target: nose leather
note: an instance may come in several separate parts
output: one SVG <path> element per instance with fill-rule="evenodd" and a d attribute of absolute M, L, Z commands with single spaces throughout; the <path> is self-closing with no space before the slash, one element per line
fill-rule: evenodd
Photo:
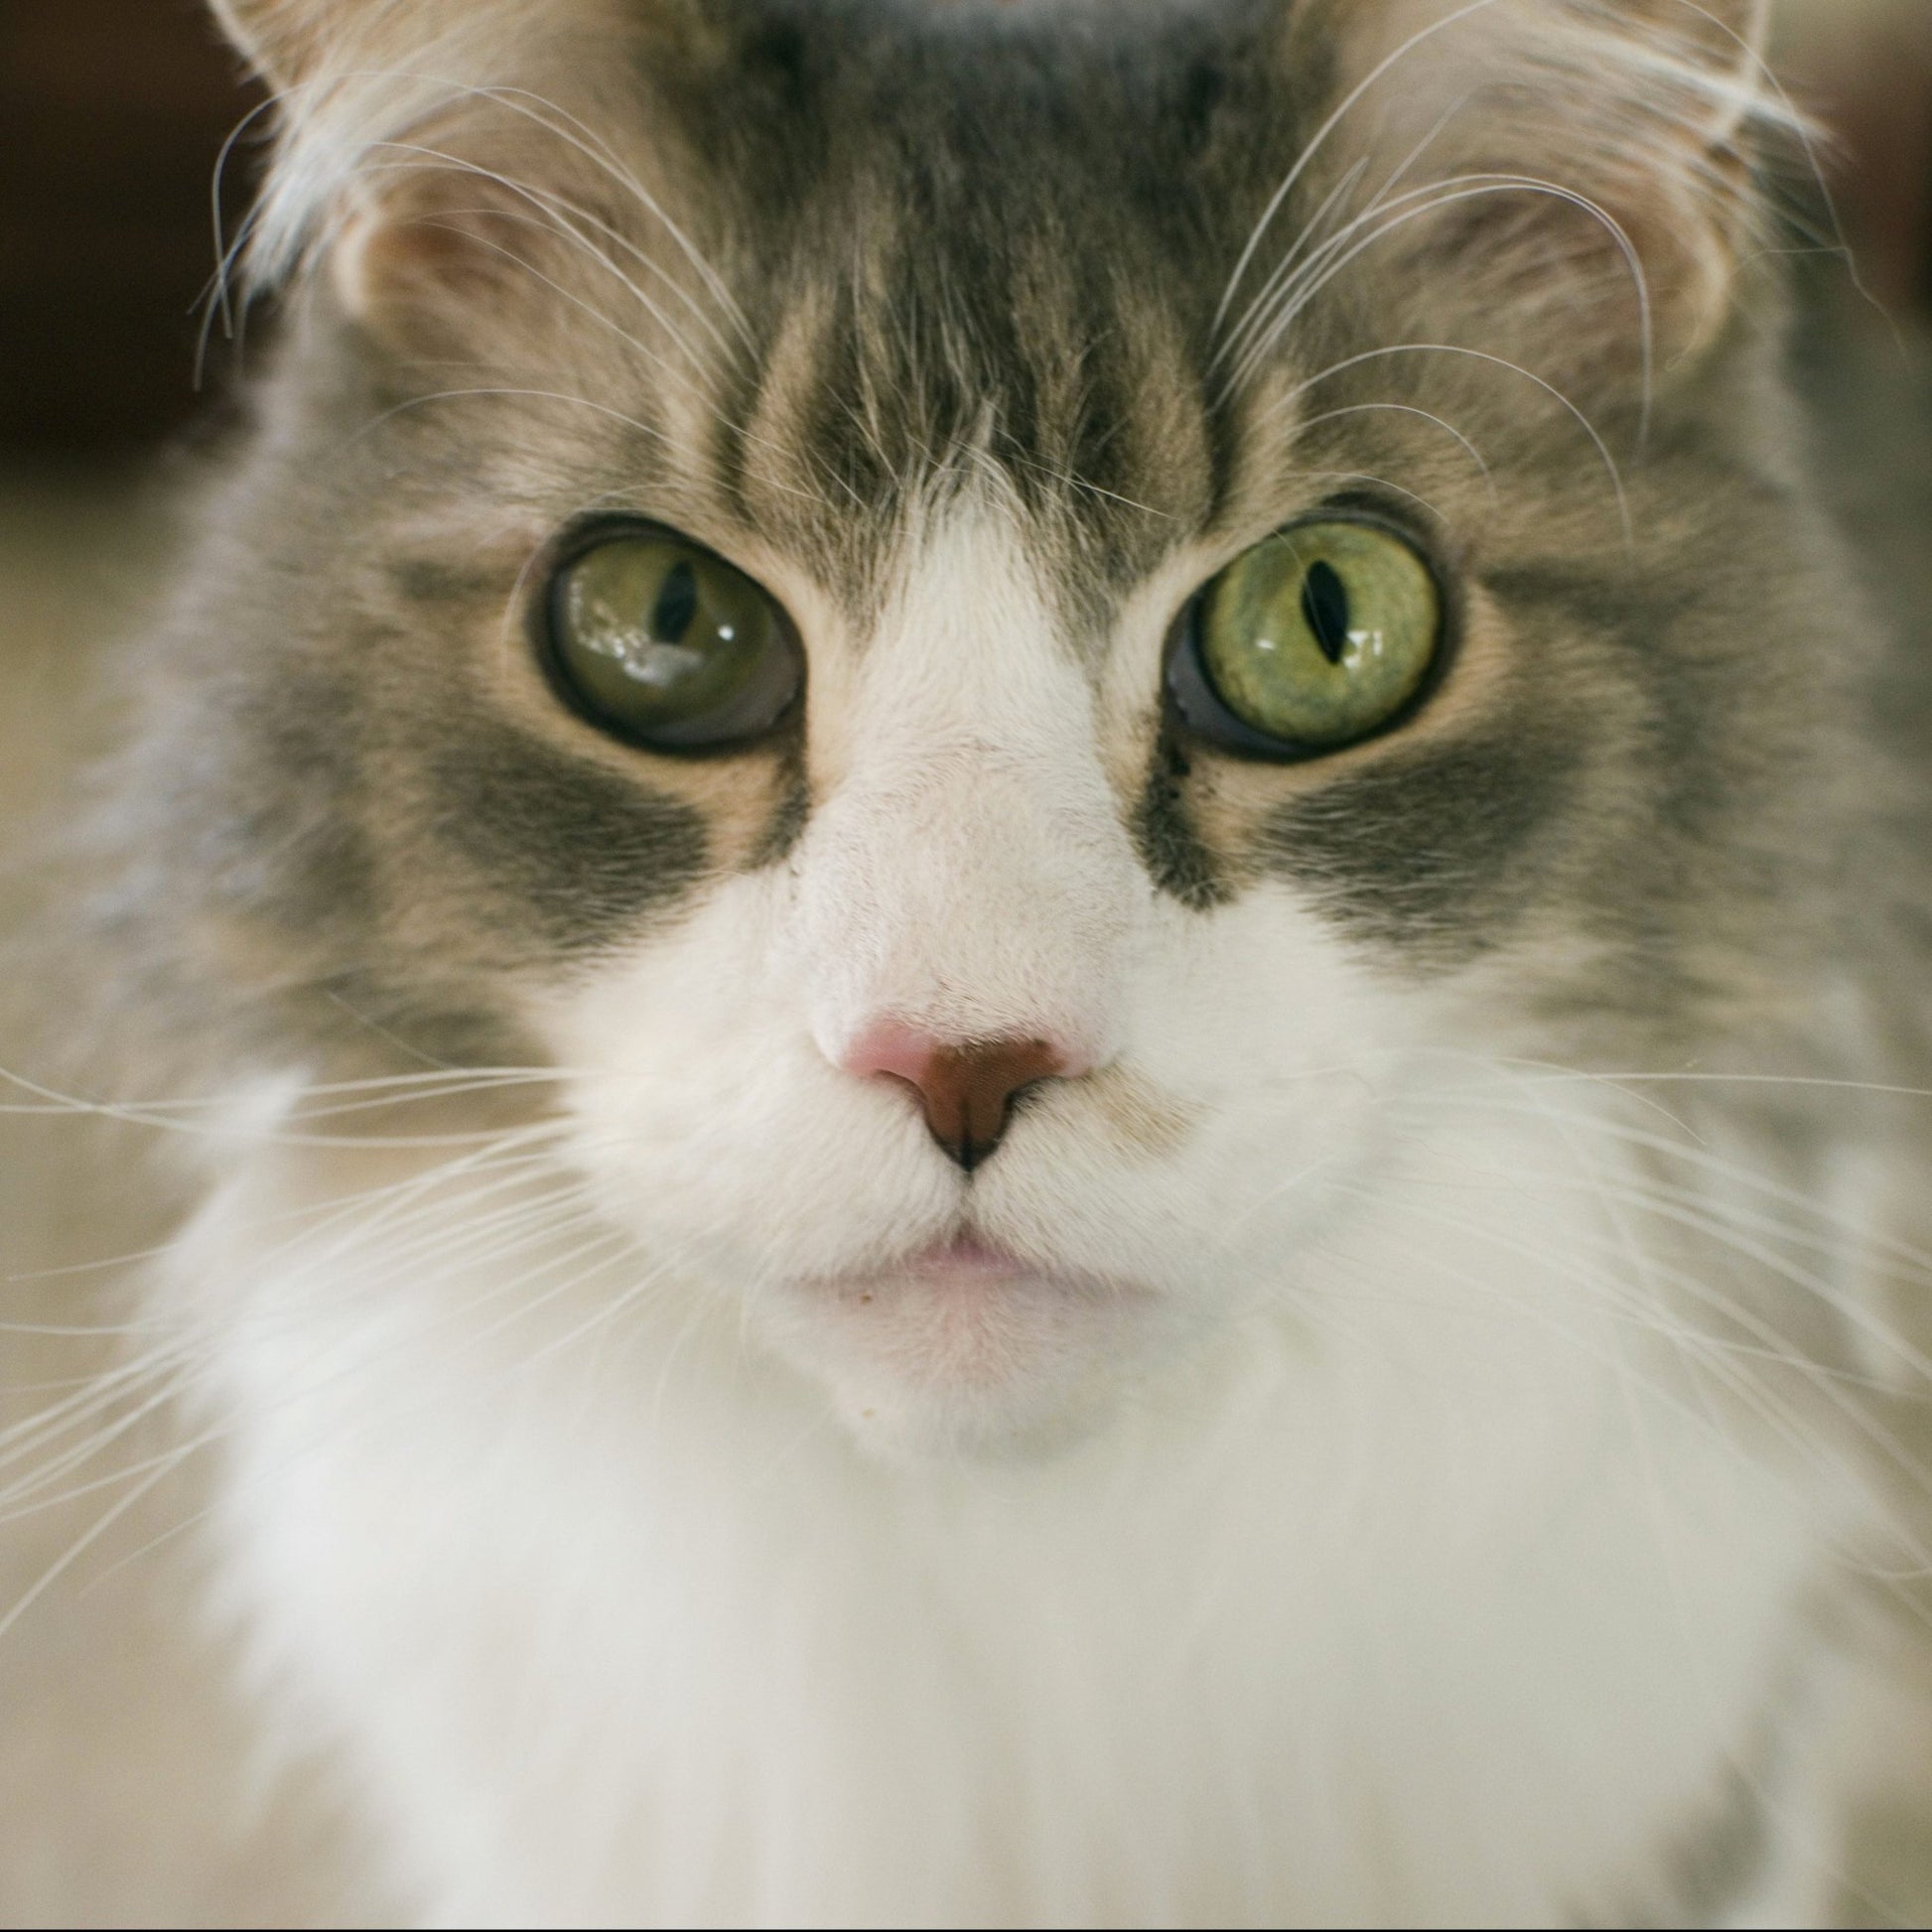
<path fill-rule="evenodd" d="M 1072 1069 L 1068 1053 L 1051 1042 L 1037 1038 L 947 1041 L 896 1025 L 871 1032 L 845 1062 L 849 1071 L 896 1080 L 911 1088 L 920 1101 L 928 1131 L 947 1155 L 969 1173 L 992 1155 L 1005 1135 L 1016 1098 L 1026 1089 L 1049 1079 L 1068 1077 Z"/>

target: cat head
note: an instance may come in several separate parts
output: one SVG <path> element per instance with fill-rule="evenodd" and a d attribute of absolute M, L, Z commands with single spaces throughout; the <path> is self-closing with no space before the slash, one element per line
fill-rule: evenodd
<path fill-rule="evenodd" d="M 1198 1331 L 1292 1297 L 1311 1245 L 1396 1183 L 1394 1107 L 1419 1082 L 1495 1057 L 1681 1054 L 1777 997 L 1781 895 L 1805 863 L 1841 615 L 1784 423 L 1755 177 L 1781 122 L 1735 0 L 220 0 L 220 12 L 277 86 L 278 144 L 246 259 L 288 295 L 283 343 L 156 670 L 149 750 L 129 787 L 152 854 L 138 945 L 253 1054 L 327 1064 L 389 1039 L 438 1056 L 554 1064 L 575 1167 L 655 1271 L 744 1302 L 757 1332 L 826 1381 L 854 1425 L 895 1441 L 1005 1442 L 1092 1411 Z"/>

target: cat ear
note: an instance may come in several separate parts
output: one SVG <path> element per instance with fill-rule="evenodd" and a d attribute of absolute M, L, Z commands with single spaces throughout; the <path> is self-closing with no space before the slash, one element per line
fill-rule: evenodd
<path fill-rule="evenodd" d="M 358 64 L 462 44 L 518 39 L 518 27 L 570 26 L 596 10 L 584 0 L 207 0 L 215 18 L 233 45 L 270 85 L 283 92 L 309 83 L 328 70 L 343 71 Z M 634 9 L 639 31 L 696 33 L 704 19 L 703 0 L 650 0 Z"/>
<path fill-rule="evenodd" d="M 1755 171 L 1776 131 L 1794 120 L 1763 64 L 1770 0 L 1399 0 L 1362 9 L 1340 27 L 1356 98 L 1337 127 L 1338 146 L 1403 171 L 1399 193 L 1442 182 L 1440 199 L 1412 198 L 1389 240 L 1404 276 L 1426 278 L 1435 305 L 1458 289 L 1500 353 L 1532 353 L 1545 371 L 1588 381 L 1626 380 L 1640 362 L 1660 380 L 1693 362 L 1724 331 L 1760 212 Z"/>
<path fill-rule="evenodd" d="M 574 231 L 565 208 L 596 201 L 598 183 L 585 183 L 584 142 L 572 137 L 572 109 L 610 69 L 614 44 L 684 21 L 690 0 L 657 0 L 621 16 L 595 0 L 210 0 L 223 29 L 276 90 L 276 151 L 250 228 L 245 269 L 256 286 L 279 283 L 302 263 L 321 267 L 343 310 L 380 342 L 409 354 L 446 355 L 491 330 L 501 339 Z"/>

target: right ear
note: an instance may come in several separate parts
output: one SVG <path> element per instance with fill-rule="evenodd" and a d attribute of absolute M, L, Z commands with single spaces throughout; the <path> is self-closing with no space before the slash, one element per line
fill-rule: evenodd
<path fill-rule="evenodd" d="M 391 199 L 384 183 L 403 178 L 390 164 L 402 158 L 401 144 L 419 142 L 424 128 L 449 120 L 466 94 L 520 68 L 498 28 L 508 10 L 501 0 L 210 0 L 215 17 L 235 46 L 275 92 L 274 153 L 259 202 L 250 218 L 246 268 L 256 285 L 278 283 L 305 260 L 342 254 L 337 243 Z"/>
<path fill-rule="evenodd" d="M 463 46 L 525 44 L 550 31 L 566 34 L 588 25 L 616 40 L 627 34 L 672 37 L 686 44 L 716 29 L 727 9 L 717 0 L 663 0 L 622 8 L 602 0 L 208 0 L 217 22 L 253 68 L 278 91 L 413 51 L 420 54 Z"/>
<path fill-rule="evenodd" d="M 598 117 L 599 94 L 642 53 L 654 64 L 706 55 L 731 11 L 725 0 L 209 0 L 232 42 L 276 90 L 276 151 L 250 228 L 246 270 L 256 284 L 275 284 L 304 262 L 326 263 L 349 313 L 386 335 L 424 318 L 438 337 L 485 301 L 490 284 L 528 289 L 532 250 L 563 239 L 558 202 L 591 203 L 611 192 L 614 171 L 583 124 Z"/>
<path fill-rule="evenodd" d="M 577 226 L 573 215 L 609 192 L 569 123 L 636 32 L 656 24 L 652 8 L 619 9 L 606 0 L 210 0 L 220 25 L 276 92 L 275 152 L 249 230 L 246 271 L 256 286 L 279 284 L 303 264 L 323 270 L 342 310 L 377 343 L 406 358 L 446 356 L 480 340 L 494 318 L 512 326 Z M 664 14 L 680 12 L 685 0 L 661 0 Z"/>

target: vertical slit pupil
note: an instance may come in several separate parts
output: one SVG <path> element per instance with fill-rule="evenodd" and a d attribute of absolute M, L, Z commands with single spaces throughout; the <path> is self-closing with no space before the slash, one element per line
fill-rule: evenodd
<path fill-rule="evenodd" d="M 666 576 L 650 620 L 651 634 L 657 642 L 674 644 L 682 642 L 696 616 L 699 603 L 699 592 L 694 568 L 689 561 L 680 561 Z"/>
<path fill-rule="evenodd" d="M 1333 567 L 1324 561 L 1317 561 L 1307 571 L 1302 594 L 1303 617 L 1329 664 L 1339 664 L 1348 642 L 1351 625 L 1350 602 L 1345 584 Z"/>

